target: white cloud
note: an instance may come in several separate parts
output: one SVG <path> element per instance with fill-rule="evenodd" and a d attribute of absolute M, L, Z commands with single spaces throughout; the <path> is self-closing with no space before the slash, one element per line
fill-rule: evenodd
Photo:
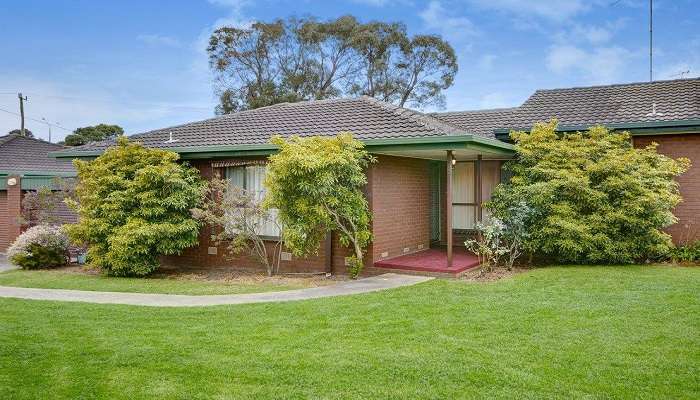
<path fill-rule="evenodd" d="M 39 138 L 48 139 L 48 126 L 38 121 L 43 118 L 52 123 L 58 123 L 66 129 L 52 128 L 52 141 L 57 142 L 78 127 L 104 123 L 117 124 L 123 127 L 130 134 L 182 122 L 205 118 L 213 115 L 213 104 L 205 100 L 198 102 L 190 98 L 204 98 L 183 85 L 182 90 L 175 93 L 182 101 L 156 101 L 142 100 L 136 89 L 122 90 L 122 94 L 118 94 L 108 88 L 86 82 L 73 81 L 68 78 L 60 81 L 48 81 L 31 77 L 12 75 L 1 75 L 0 82 L 10 82 L 27 96 L 28 100 L 25 104 L 26 127 Z M 0 112 L 0 135 L 20 126 L 19 117 L 5 112 Z M 0 108 L 17 113 L 17 96 L 4 96 L 0 97 Z"/>
<path fill-rule="evenodd" d="M 490 71 L 493 69 L 495 61 L 497 57 L 495 55 L 491 54 L 486 54 L 482 56 L 478 60 L 477 64 L 479 68 L 486 71 Z"/>
<path fill-rule="evenodd" d="M 634 58 L 635 54 L 627 49 L 618 46 L 606 47 L 599 47 L 588 50 L 572 45 L 554 45 L 550 50 L 547 56 L 546 61 L 547 68 L 553 72 L 561 75 L 566 74 L 579 73 L 584 75 L 591 84 L 601 84 L 612 83 L 621 79 L 623 73 L 626 65 Z"/>
<path fill-rule="evenodd" d="M 181 46 L 181 42 L 178 39 L 168 36 L 156 34 L 142 34 L 137 36 L 137 40 L 153 46 L 179 47 Z"/>
<path fill-rule="evenodd" d="M 458 17 L 446 10 L 439 1 L 431 1 L 426 9 L 419 13 L 419 15 L 427 29 L 439 32 L 444 37 L 453 42 L 463 41 L 466 36 L 478 35 L 478 30 L 474 24 L 467 17 Z"/>
<path fill-rule="evenodd" d="M 598 0 L 596 1 L 588 0 L 507 0 L 468 0 L 473 4 L 481 8 L 507 12 L 521 17 L 527 15 L 531 15 L 545 18 L 555 21 L 561 21 L 566 20 L 579 14 L 587 12 L 594 5 L 601 2 Z"/>
<path fill-rule="evenodd" d="M 392 0 L 352 0 L 352 2 L 360 4 L 363 4 L 376 7 L 383 7 L 393 2 Z"/>
<path fill-rule="evenodd" d="M 500 92 L 494 92 L 482 96 L 479 102 L 479 108 L 484 109 L 499 108 L 503 108 L 512 106 L 513 104 L 512 100 L 508 100 L 508 96 Z"/>

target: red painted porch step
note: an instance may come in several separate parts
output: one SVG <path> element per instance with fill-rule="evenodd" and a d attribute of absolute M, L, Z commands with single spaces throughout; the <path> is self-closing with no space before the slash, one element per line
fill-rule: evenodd
<path fill-rule="evenodd" d="M 477 256 L 463 249 L 454 249 L 453 256 L 453 264 L 449 269 L 447 266 L 447 254 L 445 249 L 428 249 L 414 253 L 380 261 L 374 263 L 375 267 L 393 269 L 399 269 L 415 271 L 435 272 L 442 273 L 451 273 L 455 274 L 480 265 Z"/>

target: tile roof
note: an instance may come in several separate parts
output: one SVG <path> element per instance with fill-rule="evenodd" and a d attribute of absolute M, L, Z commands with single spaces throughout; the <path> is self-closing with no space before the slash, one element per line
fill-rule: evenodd
<path fill-rule="evenodd" d="M 71 162 L 64 160 L 58 160 L 48 155 L 48 153 L 64 149 L 64 146 L 37 139 L 25 137 L 15 134 L 0 136 L 0 171 L 4 172 L 17 172 L 40 171 L 66 173 L 73 173 L 75 170 Z"/>
<path fill-rule="evenodd" d="M 446 123 L 448 123 L 471 133 L 489 137 L 494 137 L 493 131 L 498 128 L 501 128 L 505 122 L 509 120 L 516 109 L 514 106 L 513 108 L 502 108 L 467 111 L 448 112 L 438 113 L 431 113 L 429 115 Z"/>
<path fill-rule="evenodd" d="M 494 129 L 528 129 L 536 122 L 558 118 L 561 126 L 590 126 L 596 124 L 688 120 L 700 120 L 700 78 L 559 89 L 537 90 L 521 107 L 425 114 L 417 111 L 399 107 L 368 97 L 334 99 L 278 104 L 130 136 L 150 147 L 172 148 L 208 146 L 266 144 L 273 135 L 291 136 L 334 135 L 340 132 L 352 132 L 357 139 L 410 138 L 471 134 L 494 137 Z M 90 144 L 71 149 L 71 153 L 101 151 L 113 144 L 114 139 Z M 171 132 L 174 142 L 168 142 Z"/>
<path fill-rule="evenodd" d="M 273 135 L 289 136 L 293 135 L 308 136 L 321 135 L 326 136 L 335 135 L 341 132 L 351 132 L 357 139 L 410 138 L 462 134 L 466 133 L 456 127 L 416 111 L 395 106 L 369 97 L 364 96 L 357 98 L 344 98 L 279 104 L 157 130 L 130 136 L 134 140 L 142 141 L 146 146 L 159 148 L 229 145 L 267 144 Z M 72 150 L 87 151 L 102 150 L 115 142 L 110 140 L 85 145 Z M 174 142 L 168 142 L 171 132 Z"/>
<path fill-rule="evenodd" d="M 556 116 L 561 126 L 582 125 L 586 126 L 596 124 L 683 120 L 700 119 L 700 78 L 639 83 L 543 90 L 538 90 L 522 105 L 515 110 L 502 128 L 529 128 L 535 122 L 548 120 Z"/>

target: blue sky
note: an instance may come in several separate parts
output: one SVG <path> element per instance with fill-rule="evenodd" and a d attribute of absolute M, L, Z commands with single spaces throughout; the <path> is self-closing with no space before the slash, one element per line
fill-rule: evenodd
<path fill-rule="evenodd" d="M 477 109 L 520 105 L 535 89 L 648 80 L 648 0 L 447 0 L 425 1 L 393 0 L 315 1 L 250 0 L 112 1 L 36 1 L 26 0 L 0 3 L 0 105 L 0 109 L 17 113 L 18 101 L 14 92 L 21 91 L 29 97 L 25 114 L 30 118 L 60 123 L 67 130 L 103 122 L 120 124 L 129 134 L 211 117 L 215 104 L 205 50 L 208 34 L 218 26 L 229 24 L 244 26 L 254 20 L 270 20 L 277 17 L 313 15 L 325 19 L 351 13 L 362 20 L 402 21 L 411 34 L 432 33 L 446 37 L 458 52 L 460 69 L 454 86 L 447 91 L 447 110 Z M 700 3 L 696 0 L 655 0 L 654 79 L 677 78 L 682 71 L 691 71 L 683 76 L 700 76 Z M 18 117 L 0 110 L 0 134 L 19 127 Z M 48 138 L 47 126 L 29 119 L 26 126 L 41 138 Z M 53 127 L 52 140 L 57 141 L 69 132 Z"/>

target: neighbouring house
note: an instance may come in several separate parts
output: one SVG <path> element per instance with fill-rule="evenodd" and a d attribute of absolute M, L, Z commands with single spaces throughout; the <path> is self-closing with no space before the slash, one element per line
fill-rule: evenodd
<path fill-rule="evenodd" d="M 63 150 L 64 146 L 15 134 L 0 136 L 0 253 L 4 253 L 22 231 L 20 220 L 23 196 L 29 191 L 45 187 L 54 188 L 56 177 L 76 177 L 76 172 L 70 160 L 49 157 L 48 153 Z M 56 206 L 57 219 L 63 222 L 74 222 L 76 215 L 62 203 Z"/>
<path fill-rule="evenodd" d="M 582 130 L 596 124 L 631 131 L 635 146 L 643 146 L 653 141 L 660 144 L 659 151 L 673 157 L 688 157 L 695 165 L 679 179 L 684 202 L 674 210 L 681 221 L 668 229 L 677 241 L 697 234 L 700 198 L 700 79 L 681 80 L 537 91 L 519 108 L 426 114 L 392 105 L 367 97 L 279 104 L 131 136 L 146 146 L 173 150 L 199 169 L 204 177 L 220 176 L 251 190 L 265 191 L 262 184 L 267 156 L 277 150 L 268 142 L 272 135 L 334 135 L 340 132 L 351 132 L 379 160 L 367 170 L 368 184 L 365 190 L 373 217 L 372 228 L 374 240 L 367 252 L 365 264 L 369 273 L 396 269 L 455 275 L 478 264 L 478 260 L 463 249 L 463 239 L 487 213 L 482 206 L 502 178 L 501 165 L 516 156 L 507 134 L 512 129 L 528 129 L 536 122 L 558 117 L 561 131 Z M 208 230 L 202 229 L 199 246 L 164 261 L 177 265 L 202 268 L 225 267 L 259 267 L 249 257 L 225 258 L 224 249 L 215 245 Z M 347 251 L 333 235 L 319 250 L 316 256 L 300 259 L 284 253 L 281 270 L 292 271 L 344 273 Z M 104 141 L 54 153 L 60 159 L 96 157 L 114 142 Z M 263 235 L 274 236 L 277 232 L 267 231 Z"/>

